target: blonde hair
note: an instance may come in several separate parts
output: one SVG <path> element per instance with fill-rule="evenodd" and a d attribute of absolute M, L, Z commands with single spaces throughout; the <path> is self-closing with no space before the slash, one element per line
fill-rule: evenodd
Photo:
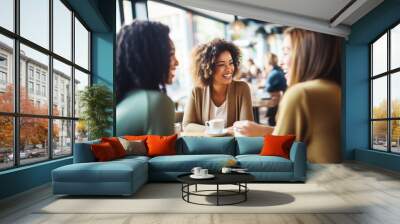
<path fill-rule="evenodd" d="M 341 38 L 329 35 L 296 28 L 290 28 L 284 31 L 284 35 L 290 37 L 291 41 L 291 67 L 288 72 L 290 76 L 290 86 L 300 82 L 316 79 L 324 79 L 333 81 L 340 85 L 341 83 L 341 76 L 342 70 L 341 65 L 341 61 L 343 38 Z"/>

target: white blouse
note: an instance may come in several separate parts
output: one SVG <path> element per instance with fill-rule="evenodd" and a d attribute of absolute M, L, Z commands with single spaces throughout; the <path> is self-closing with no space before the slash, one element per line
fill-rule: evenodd
<path fill-rule="evenodd" d="M 210 112 L 210 120 L 215 119 L 223 119 L 225 123 L 224 126 L 226 129 L 227 121 L 227 100 L 225 100 L 223 104 L 221 106 L 217 107 L 211 99 Z"/>

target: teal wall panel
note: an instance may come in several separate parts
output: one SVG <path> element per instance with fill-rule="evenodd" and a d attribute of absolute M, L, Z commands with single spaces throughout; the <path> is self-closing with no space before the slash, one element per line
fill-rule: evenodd
<path fill-rule="evenodd" d="M 350 160 L 354 159 L 354 154 L 353 149 L 358 147 L 367 148 L 369 139 L 369 89 L 368 78 L 369 74 L 368 63 L 368 45 L 351 44 L 347 44 L 345 49 L 346 55 L 346 75 L 344 84 L 345 92 L 344 102 L 345 110 L 345 115 L 344 119 L 345 123 L 345 131 L 346 135 L 344 139 L 345 144 L 344 157 L 346 160 Z"/>
<path fill-rule="evenodd" d="M 57 160 L 49 161 L 43 163 L 31 165 L 10 170 L 0 172 L 0 187 L 1 185 L 0 194 L 0 199 L 11 196 L 13 195 L 47 183 L 51 180 L 51 171 L 56 168 L 62 166 L 67 165 L 72 163 L 72 157 Z"/>
<path fill-rule="evenodd" d="M 355 152 L 355 160 L 367 163 L 371 165 L 400 172 L 400 155 L 396 155 L 389 153 L 377 151 L 373 151 L 364 149 L 356 149 Z"/>
<path fill-rule="evenodd" d="M 113 85 L 114 81 L 113 82 L 114 65 L 113 61 L 114 61 L 114 33 L 94 33 L 92 36 L 92 61 L 93 65 L 92 67 L 93 79 L 93 83 L 98 83 L 103 84 L 107 86 L 111 89 L 113 89 Z"/>
<path fill-rule="evenodd" d="M 78 13 L 79 15 L 89 27 L 93 32 L 108 32 L 112 31 L 112 29 L 106 21 L 104 16 L 100 10 L 99 3 L 110 2 L 114 2 L 114 6 L 115 4 L 115 0 L 102 0 L 104 1 L 98 0 L 66 0 L 67 3 L 72 7 L 74 11 Z"/>
<path fill-rule="evenodd" d="M 115 32 L 116 16 L 115 14 L 116 10 L 116 5 L 114 0 L 107 1 L 98 1 L 97 6 L 105 22 L 110 29 L 106 32 L 93 32 L 91 40 L 92 46 L 92 53 L 91 51 L 92 59 L 92 80 L 94 84 L 103 84 L 110 88 L 114 97 L 115 84 L 114 85 L 115 75 L 115 40 L 116 36 Z M 113 121 L 113 125 L 109 129 L 110 134 L 115 135 L 115 105 L 114 103 L 113 112 L 113 117 L 111 118 Z"/>
<path fill-rule="evenodd" d="M 114 96 L 114 57 L 114 45 L 115 33 L 93 33 L 92 38 L 92 78 L 93 84 L 102 84 L 107 86 L 112 92 Z M 113 120 L 113 125 L 109 129 L 110 135 L 115 135 L 115 104 L 113 107 L 113 115 L 111 119 Z M 114 97 L 114 101 L 115 103 L 115 97 Z"/>

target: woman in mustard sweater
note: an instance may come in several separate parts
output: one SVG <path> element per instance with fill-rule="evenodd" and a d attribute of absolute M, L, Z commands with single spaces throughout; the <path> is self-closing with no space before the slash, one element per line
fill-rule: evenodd
<path fill-rule="evenodd" d="M 307 158 L 309 162 L 318 163 L 335 163 L 341 161 L 341 133 L 340 129 L 341 117 L 341 60 L 342 38 L 300 29 L 296 28 L 291 28 L 285 31 L 283 47 L 284 57 L 284 68 L 287 72 L 287 78 L 289 86 L 280 103 L 275 128 L 257 124 L 253 122 L 239 122 L 234 125 L 235 131 L 248 136 L 263 136 L 268 134 L 279 135 L 283 135 L 292 134 L 296 135 L 296 140 L 304 142 L 307 146 Z"/>

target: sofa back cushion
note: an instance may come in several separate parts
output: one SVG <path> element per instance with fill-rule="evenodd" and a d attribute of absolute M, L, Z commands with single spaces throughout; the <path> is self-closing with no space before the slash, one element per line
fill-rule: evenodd
<path fill-rule="evenodd" d="M 235 143 L 233 137 L 205 137 L 189 136 L 185 136 L 180 138 L 177 142 L 177 154 L 185 154 L 189 155 L 204 154 L 219 154 L 234 155 L 235 151 Z"/>
<path fill-rule="evenodd" d="M 98 139 L 96 140 L 84 142 L 75 143 L 74 147 L 73 160 L 74 163 L 78 163 L 95 162 L 96 160 L 93 153 L 91 149 L 91 145 L 93 144 L 97 144 L 101 143 L 101 140 Z"/>
<path fill-rule="evenodd" d="M 122 137 L 125 139 L 131 141 L 137 140 L 146 141 L 148 136 L 149 135 L 132 136 L 134 135 L 126 135 Z"/>
<path fill-rule="evenodd" d="M 286 135 L 278 136 L 270 135 L 266 135 L 264 138 L 264 144 L 260 154 L 262 156 L 278 156 L 283 157 L 287 159 L 290 159 L 290 149 L 296 137 L 295 135 Z"/>
<path fill-rule="evenodd" d="M 126 152 L 126 156 L 131 155 L 146 156 L 147 154 L 147 150 L 145 141 L 141 140 L 132 140 L 130 141 L 120 137 L 118 137 L 119 140 L 123 147 Z"/>
<path fill-rule="evenodd" d="M 103 137 L 101 140 L 102 143 L 106 142 L 110 144 L 114 150 L 115 154 L 117 158 L 121 158 L 126 156 L 126 152 L 123 146 L 119 140 L 118 137 Z"/>
<path fill-rule="evenodd" d="M 148 136 L 146 141 L 148 149 L 148 156 L 152 157 L 166 155 L 175 155 L 176 153 L 176 146 L 177 134 L 169 136 L 150 135 Z"/>
<path fill-rule="evenodd" d="M 101 162 L 113 160 L 119 158 L 117 152 L 113 147 L 110 142 L 104 142 L 97 144 L 93 144 L 91 145 L 91 149 L 97 161 Z"/>
<path fill-rule="evenodd" d="M 236 137 L 236 143 L 237 141 L 236 150 L 236 155 L 253 154 L 258 154 L 260 153 L 264 143 L 264 138 L 262 137 Z"/>

